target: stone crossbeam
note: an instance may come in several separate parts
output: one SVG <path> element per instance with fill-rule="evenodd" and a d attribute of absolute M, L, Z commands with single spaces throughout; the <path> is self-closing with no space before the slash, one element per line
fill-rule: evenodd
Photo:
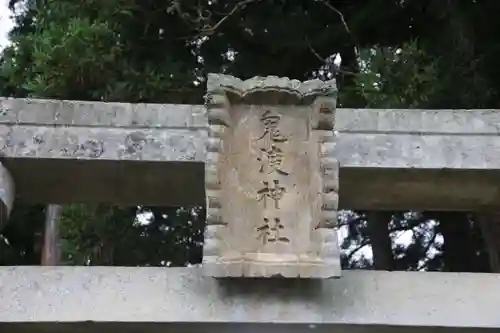
<path fill-rule="evenodd" d="M 0 150 L 2 162 L 14 179 L 17 198 L 26 202 L 53 203 L 86 202 L 162 205 L 203 205 L 205 201 L 204 177 L 205 145 L 207 138 L 206 109 L 200 105 L 139 104 L 21 99 L 0 99 Z M 340 167 L 340 207 L 352 209 L 412 209 L 467 210 L 500 209 L 500 112 L 496 110 L 392 110 L 338 109 L 336 119 L 337 142 L 336 146 Z"/>
<path fill-rule="evenodd" d="M 316 280 L 250 279 L 223 281 L 203 276 L 199 268 L 52 267 L 1 267 L 0 272 L 0 332 L 234 332 L 367 332 L 477 332 L 500 329 L 500 293 L 495 292 L 500 282 L 500 276 L 492 274 L 395 272 L 369 271 L 344 271 L 342 279 Z"/>

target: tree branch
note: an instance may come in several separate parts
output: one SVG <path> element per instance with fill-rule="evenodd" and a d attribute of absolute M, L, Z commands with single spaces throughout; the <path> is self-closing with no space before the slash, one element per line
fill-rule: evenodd
<path fill-rule="evenodd" d="M 429 242 L 425 248 L 425 249 L 423 252 L 424 256 L 426 256 L 430 248 L 434 243 L 438 233 L 435 231 L 434 230 L 432 238 L 429 241 Z M 423 264 L 417 267 L 417 271 L 419 271 L 425 267 L 427 266 L 429 259 L 426 259 Z"/>
<path fill-rule="evenodd" d="M 369 240 L 365 239 L 366 240 L 363 240 L 361 244 L 349 253 L 346 257 L 347 261 L 349 262 L 356 253 L 364 247 L 368 245 L 369 245 Z"/>
<path fill-rule="evenodd" d="M 212 33 L 217 29 L 218 29 L 220 25 L 236 12 L 242 9 L 247 5 L 251 3 L 260 0 L 244 0 L 239 2 L 238 2 L 229 13 L 212 26 L 209 26 L 205 25 L 201 31 L 203 33 L 207 33 L 211 34 Z"/>
<path fill-rule="evenodd" d="M 349 28 L 343 14 L 336 8 L 332 5 L 326 0 L 322 0 L 324 1 L 321 1 L 325 6 L 332 10 L 336 12 L 340 18 L 341 21 L 347 33 L 352 36 L 351 30 Z"/>

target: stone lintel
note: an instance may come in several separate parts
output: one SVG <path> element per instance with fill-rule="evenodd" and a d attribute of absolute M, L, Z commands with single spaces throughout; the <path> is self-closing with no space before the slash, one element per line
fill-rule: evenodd
<path fill-rule="evenodd" d="M 3 163 L 15 180 L 18 199 L 28 202 L 56 203 L 79 202 L 99 202 L 131 204 L 175 205 L 201 205 L 205 204 L 204 183 L 205 144 L 208 137 L 206 109 L 202 105 L 136 104 L 47 100 L 35 99 L 0 99 L 0 151 Z M 500 209 L 500 110 L 418 110 L 336 109 L 336 148 L 340 166 L 340 208 L 363 209 L 409 209 L 476 210 Z"/>
<path fill-rule="evenodd" d="M 412 332 L 466 332 L 497 331 L 500 327 L 498 312 L 500 305 L 500 293 L 492 292 L 499 285 L 499 274 L 360 271 L 345 271 L 340 279 L 318 280 L 267 279 L 219 280 L 204 276 L 200 268 L 74 267 L 0 267 L 0 332 L 7 332 L 125 332 L 256 332 L 332 332 L 352 333 L 371 332 L 381 333 Z"/>

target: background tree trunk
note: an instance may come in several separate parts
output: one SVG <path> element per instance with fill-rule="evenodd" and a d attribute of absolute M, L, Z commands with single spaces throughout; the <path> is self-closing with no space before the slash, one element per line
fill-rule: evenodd
<path fill-rule="evenodd" d="M 380 211 L 376 211 L 372 212 L 367 212 L 366 214 L 369 236 L 372 244 L 373 258 L 373 268 L 376 270 L 394 270 L 394 260 L 392 250 L 391 240 L 389 236 L 389 230 L 388 225 L 392 218 L 392 212 Z"/>
<path fill-rule="evenodd" d="M 488 260 L 484 254 L 484 243 L 478 223 L 474 223 L 474 221 L 469 218 L 469 214 L 464 212 L 432 212 L 428 217 L 438 219 L 439 223 L 438 229 L 442 234 L 444 239 L 443 250 L 443 263 L 446 271 L 457 272 L 485 272 L 489 271 L 489 265 Z"/>
<path fill-rule="evenodd" d="M 45 221 L 43 241 L 43 246 L 41 260 L 41 265 L 46 266 L 57 266 L 60 262 L 60 251 L 59 246 L 58 227 L 58 223 L 60 219 L 62 210 L 62 206 L 58 205 L 47 205 L 46 210 L 45 217 Z"/>
<path fill-rule="evenodd" d="M 483 212 L 475 214 L 475 217 L 480 226 L 482 235 L 485 243 L 488 254 L 488 258 L 491 272 L 496 273 L 500 273 L 500 246 L 499 242 L 500 238 L 500 212 Z"/>

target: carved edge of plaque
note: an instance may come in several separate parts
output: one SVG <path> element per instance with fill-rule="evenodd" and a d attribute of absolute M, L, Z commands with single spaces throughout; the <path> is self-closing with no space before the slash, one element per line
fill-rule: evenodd
<path fill-rule="evenodd" d="M 277 104 L 311 104 L 318 96 L 327 96 L 336 99 L 337 93 L 336 80 L 323 81 L 316 79 L 302 82 L 298 80 L 274 76 L 260 77 L 258 76 L 245 80 L 240 79 L 229 75 L 210 73 L 207 77 L 207 90 L 206 101 L 217 94 L 222 94 L 230 100 L 234 100 L 248 104 L 266 104 L 270 105 Z"/>
<path fill-rule="evenodd" d="M 4 226 L 8 219 L 13 206 L 15 195 L 15 186 L 14 181 L 9 171 L 0 163 L 0 229 Z"/>
<path fill-rule="evenodd" d="M 206 105 L 208 120 L 208 138 L 206 146 L 207 153 L 205 167 L 206 214 L 206 225 L 204 235 L 203 258 L 203 267 L 207 275 L 215 275 L 220 269 L 218 266 L 218 260 L 222 253 L 225 244 L 223 235 L 227 225 L 227 221 L 222 221 L 221 182 L 218 172 L 218 167 L 222 146 L 222 137 L 224 132 L 229 125 L 228 101 L 222 90 L 218 91 L 210 92 L 210 98 L 206 100 Z"/>
<path fill-rule="evenodd" d="M 317 243 L 317 248 L 319 248 L 319 255 L 325 264 L 325 272 L 323 272 L 325 277 L 339 277 L 341 273 L 340 250 L 336 228 L 338 223 L 339 183 L 339 163 L 335 153 L 335 140 L 336 136 L 333 130 L 334 127 L 336 100 L 331 98 L 319 97 L 314 104 L 314 115 L 316 115 L 316 128 L 320 149 L 320 169 L 322 189 L 322 200 L 321 215 L 319 223 L 315 231 L 314 239 Z"/>

